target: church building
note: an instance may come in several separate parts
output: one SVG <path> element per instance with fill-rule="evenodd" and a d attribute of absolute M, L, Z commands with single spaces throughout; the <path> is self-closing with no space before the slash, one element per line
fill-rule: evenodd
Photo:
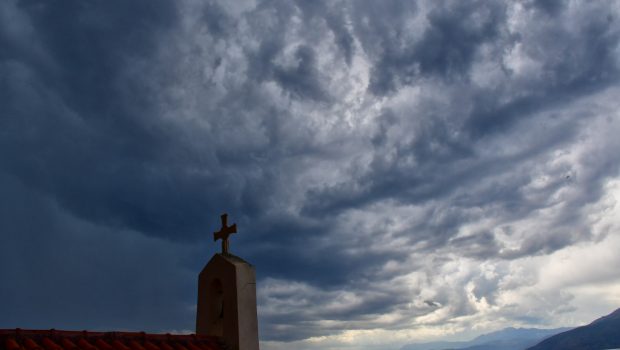
<path fill-rule="evenodd" d="M 236 232 L 236 224 L 228 226 L 227 215 L 223 214 L 221 218 L 222 226 L 220 230 L 214 233 L 214 240 L 222 240 L 222 252 L 214 255 L 199 274 L 198 281 L 198 298 L 195 334 L 184 335 L 178 334 L 150 334 L 142 332 L 100 332 L 78 331 L 6 329 L 0 329 L 0 350 L 255 350 L 259 350 L 256 299 L 256 282 L 254 266 L 229 252 L 229 236 Z"/>

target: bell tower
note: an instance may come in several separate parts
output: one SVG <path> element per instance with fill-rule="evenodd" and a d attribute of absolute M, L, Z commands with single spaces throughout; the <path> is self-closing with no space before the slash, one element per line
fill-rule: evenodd
<path fill-rule="evenodd" d="M 227 226 L 227 214 L 223 214 L 221 218 L 222 224 L 220 231 L 214 233 L 214 240 L 222 239 L 222 253 L 215 254 L 199 274 L 198 287 L 198 299 L 196 325 L 196 334 L 216 336 L 221 337 L 231 350 L 259 350 L 256 299 L 256 281 L 254 267 L 242 259 L 229 253 L 228 236 L 236 231 L 236 225 Z"/>

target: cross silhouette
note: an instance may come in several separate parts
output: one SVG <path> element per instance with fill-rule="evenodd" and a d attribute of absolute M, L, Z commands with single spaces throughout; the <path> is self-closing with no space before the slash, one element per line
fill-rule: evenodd
<path fill-rule="evenodd" d="M 228 238 L 230 234 L 237 232 L 235 223 L 230 226 L 227 225 L 227 214 L 225 213 L 221 215 L 221 222 L 222 226 L 219 232 L 214 232 L 214 241 L 217 241 L 218 239 L 222 239 L 222 254 L 229 254 L 228 250 L 229 246 Z"/>

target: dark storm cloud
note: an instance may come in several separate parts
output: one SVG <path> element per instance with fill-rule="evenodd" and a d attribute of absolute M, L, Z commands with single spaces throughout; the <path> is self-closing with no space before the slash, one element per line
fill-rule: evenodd
<path fill-rule="evenodd" d="M 387 39 L 379 59 L 374 67 L 369 88 L 375 94 L 382 95 L 392 92 L 403 84 L 411 84 L 417 79 L 425 77 L 438 77 L 451 80 L 465 78 L 474 59 L 479 46 L 492 40 L 499 35 L 505 14 L 505 9 L 500 3 L 484 2 L 476 3 L 472 2 L 452 3 L 451 6 L 435 8 L 427 16 L 428 24 L 420 40 L 416 42 L 401 39 L 397 41 Z"/>
<path fill-rule="evenodd" d="M 367 329 L 371 329 L 377 326 L 377 319 L 382 315 L 402 308 L 410 301 L 400 285 L 372 286 L 373 282 L 361 283 L 357 289 L 344 292 L 339 288 L 331 289 L 314 287 L 296 282 L 291 282 L 286 285 L 278 285 L 278 281 L 266 280 L 265 283 L 270 291 L 268 295 L 260 295 L 260 303 L 267 306 L 262 311 L 262 317 L 265 321 L 261 331 L 265 340 L 281 340 L 290 341 L 303 339 L 310 334 L 334 334 L 352 327 Z M 326 320 L 336 321 L 330 327 L 326 327 L 321 324 Z M 382 324 L 382 327 L 398 328 L 398 323 Z"/>
<path fill-rule="evenodd" d="M 304 21 L 311 21 L 321 17 L 324 20 L 334 36 L 334 40 L 341 52 L 346 62 L 350 65 L 352 60 L 355 48 L 354 45 L 354 39 L 347 26 L 346 10 L 349 10 L 347 6 L 341 3 L 332 3 L 330 8 L 327 3 L 298 0 L 295 4 L 299 7 L 303 14 Z"/>
<path fill-rule="evenodd" d="M 572 33 L 555 33 L 561 40 L 550 48 L 540 47 L 547 44 L 544 35 L 540 34 L 540 40 L 525 44 L 538 52 L 560 53 L 564 59 L 559 63 L 554 56 L 542 56 L 544 74 L 525 85 L 534 88 L 521 91 L 522 87 L 508 79 L 505 88 L 495 91 L 469 86 L 469 99 L 464 106 L 458 106 L 464 100 L 458 97 L 448 111 L 455 115 L 438 115 L 434 112 L 417 110 L 422 116 L 404 114 L 396 117 L 392 111 L 387 110 L 379 125 L 379 132 L 373 139 L 375 155 L 366 172 L 354 174 L 344 182 L 332 187 L 310 190 L 305 209 L 307 213 L 323 213 L 334 210 L 338 211 L 388 198 L 397 198 L 414 203 L 453 194 L 453 189 L 493 172 L 511 171 L 510 164 L 517 159 L 480 159 L 473 148 L 482 136 L 504 131 L 512 124 L 525 120 L 577 97 L 604 89 L 617 81 L 618 73 L 615 55 L 618 39 L 617 25 L 604 16 L 592 18 L 591 22 L 578 24 L 583 27 Z M 482 41 L 492 41 L 499 31 L 493 28 L 504 24 L 502 11 L 491 5 L 469 7 L 469 3 L 455 9 L 433 9 L 429 15 L 429 29 L 422 42 L 435 31 L 442 32 L 435 40 L 427 40 L 440 47 L 458 51 L 461 46 L 452 43 L 457 40 L 467 52 L 456 55 L 463 63 L 457 71 L 467 74 L 473 60 L 473 52 Z M 530 157 L 571 140 L 577 125 L 570 122 L 546 137 L 555 142 L 541 144 L 539 149 L 529 148 L 523 156 Z M 405 125 L 413 123 L 412 134 L 390 145 L 397 156 L 386 160 L 384 142 L 387 125 L 384 120 L 401 128 Z M 446 70 L 454 65 L 431 58 L 428 62 L 437 62 L 437 72 L 431 66 L 424 70 L 445 80 Z M 409 69 L 387 60 L 374 66 L 385 66 L 398 77 L 407 76 Z M 470 28 L 472 21 L 466 18 L 486 13 L 489 23 L 482 21 L 477 28 Z M 470 43 L 459 37 L 472 30 L 479 30 L 476 43 Z M 383 45 L 402 46 L 400 41 L 383 38 Z M 508 98 L 508 102 L 498 102 L 506 99 L 505 89 L 510 95 L 517 91 L 524 97 Z M 402 165 L 407 158 L 415 159 L 415 166 Z M 408 58 L 404 62 L 412 64 L 420 60 Z M 434 50 L 421 50 L 412 48 L 412 52 L 420 53 Z M 498 40 L 498 43 L 511 45 L 512 41 Z M 459 130 L 459 136 L 454 136 L 454 130 Z M 451 55 L 441 54 L 444 60 Z M 609 169 L 612 175 L 616 169 Z M 389 77 L 387 73 L 379 76 Z"/>
<path fill-rule="evenodd" d="M 614 21 L 607 16 L 590 18 L 587 23 L 579 23 L 580 27 L 576 33 L 555 32 L 541 40 L 526 44 L 528 48 L 544 58 L 542 75 L 528 84 L 529 90 L 523 97 L 516 98 L 506 104 L 498 105 L 492 94 L 486 91 L 478 97 L 478 103 L 473 112 L 468 126 L 474 136 L 480 136 L 492 131 L 506 127 L 517 120 L 541 110 L 549 109 L 578 97 L 590 94 L 617 83 L 619 73 L 616 58 L 616 49 L 620 33 Z"/>
<path fill-rule="evenodd" d="M 239 237 L 241 253 L 251 261 L 260 261 L 264 270 L 256 272 L 260 276 L 302 281 L 327 288 L 341 288 L 347 285 L 352 280 L 367 280 L 372 279 L 377 269 L 385 264 L 388 260 L 404 258 L 406 254 L 395 252 L 388 255 L 382 252 L 375 252 L 365 251 L 358 253 L 346 252 L 352 242 L 348 240 L 343 241 L 337 237 L 345 234 L 355 238 L 356 232 L 344 232 L 334 228 L 336 221 L 327 217 L 319 219 L 280 216 L 272 218 L 268 217 L 245 226 L 247 231 L 251 226 L 251 236 Z M 364 246 L 371 246 L 377 238 L 381 236 L 381 231 L 370 232 L 368 237 L 361 236 L 356 238 L 355 245 Z M 385 278 L 391 277 L 386 273 Z"/>
<path fill-rule="evenodd" d="M 259 82 L 264 81 L 274 81 L 278 83 L 281 88 L 295 98 L 304 99 L 309 99 L 317 101 L 326 101 L 329 97 L 327 93 L 321 85 L 319 75 L 316 65 L 316 55 L 314 51 L 311 47 L 304 45 L 299 45 L 295 50 L 293 56 L 293 63 L 285 65 L 275 63 L 274 61 L 278 55 L 282 55 L 283 43 L 270 37 L 261 42 L 258 52 L 252 54 L 250 59 L 251 67 L 249 74 L 256 77 Z"/>
<path fill-rule="evenodd" d="M 58 6 L 45 3 L 24 2 L 16 10 L 26 16 L 38 40 L 31 44 L 46 53 L 47 66 L 38 66 L 25 57 L 18 57 L 5 61 L 2 100 L 4 118 L 3 123 L 2 153 L 5 160 L 4 170 L 14 174 L 29 184 L 55 196 L 60 203 L 86 219 L 152 231 L 183 230 L 182 209 L 178 211 L 179 199 L 175 199 L 167 169 L 160 165 L 170 148 L 170 140 L 161 124 L 149 117 L 150 111 L 144 91 L 123 76 L 123 63 L 132 58 L 152 54 L 158 35 L 175 22 L 175 8 L 168 2 L 149 2 L 148 9 L 143 11 L 139 20 L 134 17 L 137 10 L 146 6 L 135 3 L 118 6 L 109 2 L 67 3 Z M 151 184 L 143 181 L 147 173 L 151 174 Z M 28 38 L 13 37 L 12 41 L 19 42 Z"/>
<path fill-rule="evenodd" d="M 312 48 L 305 46 L 299 46 L 295 52 L 295 57 L 298 62 L 296 67 L 275 67 L 273 73 L 274 79 L 286 90 L 290 92 L 293 96 L 306 99 L 307 98 L 319 101 L 328 98 L 321 87 L 317 77 L 318 73 L 315 62 L 316 62 L 315 54 Z"/>
<path fill-rule="evenodd" d="M 534 6 L 550 16 L 559 14 L 561 10 L 565 7 L 565 3 L 560 0 L 536 0 L 534 1 L 526 2 L 526 5 L 530 6 Z"/>
<path fill-rule="evenodd" d="M 473 257 L 481 260 L 494 257 L 498 254 L 499 248 L 494 236 L 489 232 L 483 232 L 468 236 L 455 238 L 450 241 L 450 243 L 455 249 L 460 251 L 464 255 Z"/>
<path fill-rule="evenodd" d="M 43 329 L 57 328 L 102 330 L 115 329 L 161 331 L 191 329 L 195 294 L 192 281 L 195 276 L 181 257 L 191 251 L 182 246 L 175 246 L 159 240 L 145 238 L 128 231 L 113 232 L 69 216 L 51 200 L 30 189 L 14 177 L 3 175 L 0 191 L 5 199 L 0 206 L 0 218 L 3 223 L 0 239 L 1 264 L 0 272 L 3 282 L 0 288 L 0 297 L 3 301 L 0 328 L 25 327 Z"/>
<path fill-rule="evenodd" d="M 14 281 L 14 287 L 0 290 L 2 300 L 16 300 L 5 327 L 33 319 L 37 308 L 48 304 L 45 294 L 19 294 L 53 285 L 51 293 L 62 305 L 77 300 L 65 319 L 55 318 L 60 306 L 50 307 L 39 325 L 158 330 L 193 328 L 194 272 L 207 258 L 189 245 L 210 240 L 210 233 L 219 226 L 219 214 L 227 210 L 240 229 L 231 250 L 257 265 L 263 339 L 294 341 L 354 329 L 405 329 L 420 316 L 447 310 L 444 316 L 425 321 L 437 325 L 478 312 L 473 302 L 497 303 L 502 278 L 511 271 L 450 270 L 457 261 L 513 261 L 524 256 L 548 254 L 581 241 L 595 239 L 585 208 L 603 197 L 607 180 L 617 175 L 619 161 L 612 136 L 590 137 L 601 132 L 607 90 L 617 85 L 619 27 L 606 2 L 573 5 L 550 1 L 527 1 L 518 3 L 365 1 L 313 2 L 264 1 L 257 4 L 241 2 L 66 2 L 61 4 L 27 1 L 0 4 L 0 95 L 0 171 L 3 196 L 3 246 L 19 246 L 25 256 L 33 241 L 31 261 L 16 253 L 4 254 L 0 278 Z M 92 270 L 105 271 L 102 278 L 67 292 L 71 280 L 86 280 Z M 100 322 L 86 323 L 77 315 L 81 309 L 101 315 Z M 137 315 L 132 320 L 105 308 L 114 304 Z M 142 301 L 151 280 L 161 292 Z M 158 267 L 158 275 L 146 270 L 142 261 Z M 43 267 L 50 262 L 55 272 L 46 277 Z M 376 321 L 384 314 L 395 315 L 388 321 Z M 101 301 L 91 305 L 84 294 Z M 162 276 L 175 276 L 167 286 Z M 111 251 L 110 262 L 100 252 Z"/>
<path fill-rule="evenodd" d="M 205 21 L 210 34 L 216 37 L 225 37 L 230 33 L 233 28 L 235 24 L 235 20 L 229 16 L 223 8 L 215 1 L 207 1 L 204 5 L 203 12 Z"/>
<path fill-rule="evenodd" d="M 38 40 L 33 43 L 46 53 L 47 65 L 55 67 L 50 70 L 32 63 L 28 57 L 16 57 L 5 61 L 2 100 L 4 107 L 2 150 L 6 170 L 57 198 L 60 203 L 81 217 L 118 228 L 126 227 L 155 235 L 179 238 L 198 234 L 204 227 L 216 225 L 217 219 L 208 217 L 204 212 L 218 212 L 226 208 L 251 213 L 260 188 L 268 187 L 269 173 L 264 171 L 265 178 L 246 177 L 233 168 L 198 176 L 188 171 L 192 167 L 216 169 L 232 159 L 225 149 L 195 150 L 177 142 L 180 134 L 160 119 L 152 104 L 151 87 L 144 84 L 148 77 L 135 77 L 126 71 L 129 62 L 154 56 L 157 38 L 166 37 L 166 30 L 176 22 L 176 9 L 171 2 L 150 2 L 146 11 L 137 11 L 141 4 L 117 6 L 107 2 L 84 3 L 66 3 L 65 7 L 39 3 L 27 3 L 15 10 L 27 17 Z M 312 54 L 301 51 L 305 61 L 299 65 L 302 70 L 311 69 Z M 213 20 L 208 19 L 208 27 L 214 27 Z M 248 162 L 244 156 L 236 162 Z M 13 37 L 17 43 L 25 38 Z"/>

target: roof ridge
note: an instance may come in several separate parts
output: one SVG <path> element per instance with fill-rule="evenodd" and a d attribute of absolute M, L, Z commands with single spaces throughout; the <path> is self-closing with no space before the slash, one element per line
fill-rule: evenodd
<path fill-rule="evenodd" d="M 14 329 L 0 329 L 0 350 L 219 350 L 224 348 L 222 338 L 214 336 L 190 334 L 152 334 L 144 332 L 127 332 L 111 331 L 105 332 L 77 331 L 69 331 L 52 329 L 46 330 L 26 330 L 18 328 Z"/>

